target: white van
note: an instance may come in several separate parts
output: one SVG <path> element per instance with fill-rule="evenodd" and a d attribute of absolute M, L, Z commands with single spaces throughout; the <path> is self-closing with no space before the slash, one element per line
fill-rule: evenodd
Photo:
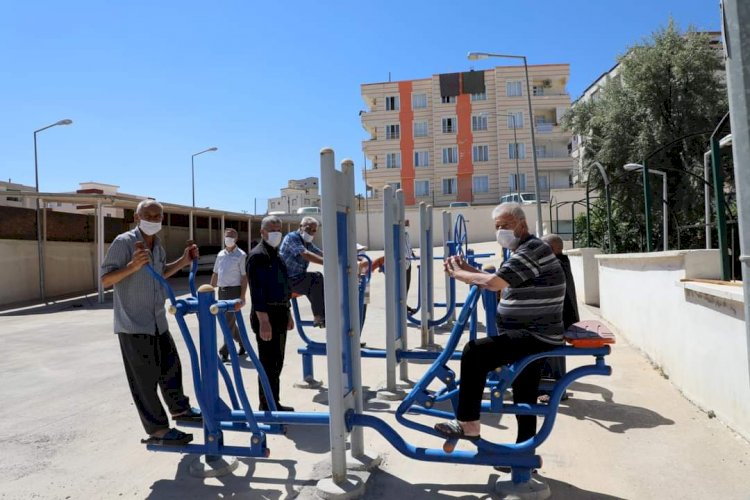
<path fill-rule="evenodd" d="M 297 210 L 296 214 L 320 214 L 320 208 L 318 207 L 302 207 L 298 209 Z"/>
<path fill-rule="evenodd" d="M 513 202 L 525 204 L 530 204 L 535 202 L 536 198 L 534 193 L 520 193 L 520 200 L 518 193 L 513 194 L 505 195 L 500 198 L 500 203 Z"/>

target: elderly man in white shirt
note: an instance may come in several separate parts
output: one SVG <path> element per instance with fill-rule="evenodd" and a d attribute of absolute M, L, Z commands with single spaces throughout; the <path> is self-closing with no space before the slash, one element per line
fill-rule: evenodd
<path fill-rule="evenodd" d="M 247 254 L 236 245 L 238 234 L 235 229 L 230 228 L 225 231 L 224 237 L 225 248 L 218 253 L 210 283 L 219 290 L 218 296 L 219 300 L 241 299 L 244 305 L 248 283 L 246 272 L 246 262 Z M 227 312 L 226 317 L 234 339 L 240 345 L 239 356 L 245 355 L 246 350 L 241 341 L 236 323 L 234 312 Z M 218 353 L 224 363 L 228 360 L 228 348 L 225 342 Z"/>

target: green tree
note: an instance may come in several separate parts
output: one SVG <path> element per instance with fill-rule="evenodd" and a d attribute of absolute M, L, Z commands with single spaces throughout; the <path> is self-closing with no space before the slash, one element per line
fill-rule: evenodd
<path fill-rule="evenodd" d="M 712 44 L 708 35 L 696 32 L 692 27 L 682 33 L 671 19 L 667 26 L 657 31 L 641 44 L 631 47 L 619 59 L 618 75 L 611 79 L 595 99 L 574 105 L 563 119 L 563 126 L 573 133 L 582 135 L 586 144 L 584 164 L 598 160 L 606 169 L 611 181 L 615 247 L 619 252 L 641 250 L 644 245 L 643 189 L 640 175 L 624 171 L 621 166 L 630 162 L 641 163 L 647 155 L 665 145 L 676 142 L 648 160 L 649 167 L 668 171 L 668 196 L 670 216 L 670 248 L 676 248 L 677 236 L 675 226 L 703 223 L 703 153 L 707 150 L 710 132 L 728 110 L 726 89 L 724 84 L 722 55 Z M 652 218 L 654 247 L 659 243 L 661 232 L 661 179 L 653 175 L 650 179 L 653 204 Z M 605 245 L 604 197 L 595 200 L 592 215 L 592 235 L 598 244 Z M 681 243 L 682 248 L 703 246 L 703 231 L 694 230 L 683 235 Z M 585 241 L 585 219 L 576 222 L 576 240 Z M 601 188 L 601 180 L 594 168 L 590 185 Z M 733 184 L 732 168 L 728 165 L 724 172 L 727 182 Z"/>

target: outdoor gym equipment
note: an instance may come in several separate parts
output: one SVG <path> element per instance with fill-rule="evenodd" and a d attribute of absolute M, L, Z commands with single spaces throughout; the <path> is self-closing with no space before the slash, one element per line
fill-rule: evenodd
<path fill-rule="evenodd" d="M 181 422 L 179 426 L 202 427 L 204 431 L 204 443 L 178 446 L 148 444 L 147 450 L 197 454 L 203 456 L 198 467 L 191 465 L 191 471 L 201 476 L 207 466 L 215 470 L 231 471 L 237 466 L 236 460 L 228 463 L 221 457 L 269 457 L 270 451 L 266 445 L 266 435 L 270 433 L 285 433 L 285 424 L 314 425 L 328 425 L 328 414 L 277 412 L 275 403 L 267 376 L 249 340 L 244 321 L 240 312 L 241 300 L 215 300 L 213 287 L 206 284 L 195 290 L 195 275 L 198 260 L 193 260 L 189 280 L 191 297 L 177 299 L 167 281 L 148 264 L 147 269 L 163 287 L 170 301 L 169 312 L 175 316 L 189 354 L 195 395 L 203 420 L 202 424 Z M 225 314 L 234 311 L 241 339 L 261 381 L 262 388 L 271 411 L 254 412 L 244 386 L 238 355 Z M 229 350 L 233 378 L 229 374 L 216 353 L 216 322 L 217 318 Z M 223 431 L 250 432 L 249 444 L 245 446 L 229 446 L 224 444 Z M 195 346 L 184 317 L 190 314 L 197 314 L 199 326 L 199 348 Z M 231 407 L 220 398 L 218 374 L 222 377 L 229 395 Z"/>
<path fill-rule="evenodd" d="M 454 354 L 460 338 L 479 299 L 480 289 L 472 287 L 455 324 L 446 347 L 400 405 L 396 413 L 397 420 L 400 424 L 428 435 L 439 437 L 444 443 L 442 449 L 423 448 L 407 443 L 395 429 L 377 417 L 362 412 L 361 361 L 355 297 L 349 292 L 356 287 L 355 275 L 349 271 L 354 264 L 355 222 L 352 212 L 354 193 L 354 170 L 351 161 L 342 162 L 342 172 L 335 171 L 332 150 L 322 150 L 321 175 L 323 190 L 323 216 L 329 229 L 324 235 L 326 248 L 338 249 L 338 258 L 325 260 L 326 276 L 334 286 L 326 287 L 326 308 L 332 321 L 327 327 L 328 367 L 330 383 L 329 395 L 332 477 L 319 482 L 319 488 L 329 491 L 334 487 L 346 491 L 354 490 L 356 481 L 346 474 L 346 436 L 351 434 L 350 454 L 354 457 L 365 457 L 361 427 L 370 427 L 376 430 L 400 453 L 417 460 L 482 465 L 502 465 L 511 467 L 511 481 L 497 485 L 503 493 L 523 496 L 524 492 L 543 490 L 547 486 L 530 476 L 533 469 L 541 466 L 541 458 L 533 452 L 548 438 L 554 424 L 560 400 L 567 386 L 575 380 L 587 375 L 609 375 L 612 371 L 603 358 L 611 352 L 608 344 L 614 342 L 614 337 L 597 324 L 580 324 L 566 334 L 575 347 L 562 347 L 530 356 L 497 370 L 497 381 L 491 389 L 491 401 L 482 405 L 485 411 L 543 416 L 542 426 L 533 438 L 518 444 L 496 444 L 483 439 L 476 441 L 477 451 L 454 451 L 455 441 L 445 439 L 432 428 L 407 417 L 407 413 L 453 418 L 457 401 L 457 383 L 455 374 L 446 364 Z M 595 364 L 579 367 L 569 372 L 554 385 L 549 404 L 517 405 L 504 403 L 502 397 L 519 373 L 531 362 L 547 356 L 594 356 Z M 453 412 L 437 408 L 438 396 L 427 388 L 437 378 L 448 386 L 441 399 L 451 403 Z M 386 277 L 391 270 L 403 269 L 403 250 L 397 246 L 400 257 L 386 255 Z M 398 228 L 403 234 L 403 225 L 391 220 L 392 224 L 386 224 L 386 234 L 393 230 L 398 244 Z M 391 289 L 405 290 L 396 277 Z M 395 319 L 391 318 L 387 321 L 390 329 Z"/>
<path fill-rule="evenodd" d="M 291 301 L 292 307 L 292 311 L 295 322 L 296 329 L 305 346 L 298 348 L 298 353 L 302 355 L 303 377 L 303 381 L 294 385 L 295 387 L 302 388 L 318 388 L 322 386 L 322 382 L 315 379 L 313 363 L 313 356 L 326 356 L 327 352 L 326 343 L 313 340 L 306 334 L 305 327 L 313 326 L 313 320 L 303 320 L 299 311 L 298 294 L 293 294 Z M 365 259 L 368 264 L 366 273 L 359 275 L 358 280 L 358 299 L 360 315 L 360 331 L 363 327 L 365 318 L 365 297 L 366 291 L 372 276 L 372 261 L 366 254 L 360 253 L 357 259 Z M 377 350 L 369 350 L 365 357 L 377 357 Z"/>

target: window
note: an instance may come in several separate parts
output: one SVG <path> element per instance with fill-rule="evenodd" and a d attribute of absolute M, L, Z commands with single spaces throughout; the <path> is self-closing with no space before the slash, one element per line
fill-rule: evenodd
<path fill-rule="evenodd" d="M 401 168 L 401 152 L 397 153 L 386 153 L 386 168 Z"/>
<path fill-rule="evenodd" d="M 454 164 L 458 162 L 458 149 L 456 145 L 452 147 L 442 149 L 442 164 Z"/>
<path fill-rule="evenodd" d="M 506 84 L 506 96 L 511 97 L 522 96 L 522 81 L 507 81 Z"/>
<path fill-rule="evenodd" d="M 489 176 L 473 176 L 472 191 L 474 194 L 485 193 L 489 192 Z"/>
<path fill-rule="evenodd" d="M 472 116 L 472 130 L 475 131 L 487 130 L 487 114 L 476 115 Z"/>
<path fill-rule="evenodd" d="M 420 109 L 427 108 L 427 94 L 412 94 L 412 105 L 413 109 Z"/>
<path fill-rule="evenodd" d="M 429 151 L 414 151 L 414 167 L 425 167 L 429 166 Z"/>
<path fill-rule="evenodd" d="M 414 137 L 428 137 L 428 121 L 421 121 L 419 122 L 414 122 Z"/>
<path fill-rule="evenodd" d="M 485 101 L 487 98 L 486 90 L 485 92 L 479 93 L 471 94 L 471 101 Z"/>
<path fill-rule="evenodd" d="M 515 153 L 517 147 L 518 155 L 518 159 L 525 159 L 525 143 L 509 143 L 509 153 L 508 159 L 515 159 L 516 155 Z"/>
<path fill-rule="evenodd" d="M 446 195 L 456 194 L 456 178 L 443 178 L 442 181 L 442 194 Z"/>
<path fill-rule="evenodd" d="M 456 101 L 456 96 L 441 96 L 441 102 L 444 104 L 455 103 Z"/>
<path fill-rule="evenodd" d="M 538 86 L 534 85 L 536 86 L 532 86 L 532 95 L 535 96 L 544 96 L 545 94 L 544 87 L 542 86 Z"/>
<path fill-rule="evenodd" d="M 509 186 L 511 191 L 526 191 L 526 174 L 521 173 L 520 176 L 520 186 L 517 186 L 517 174 L 511 174 L 509 178 Z"/>
<path fill-rule="evenodd" d="M 539 177 L 539 183 L 540 191 L 545 192 L 549 190 L 548 174 L 544 173 L 546 174 L 540 174 Z"/>
<path fill-rule="evenodd" d="M 511 129 L 516 128 L 523 128 L 523 112 L 512 112 L 508 114 L 507 126 Z"/>
<path fill-rule="evenodd" d="M 400 137 L 400 125 L 398 124 L 394 124 L 392 125 L 386 125 L 386 139 L 399 139 Z"/>
<path fill-rule="evenodd" d="M 395 111 L 400 109 L 400 98 L 397 96 L 388 96 L 385 98 L 386 104 L 386 111 Z"/>
<path fill-rule="evenodd" d="M 393 188 L 395 190 L 401 189 L 401 182 L 391 182 L 389 183 Z"/>
<path fill-rule="evenodd" d="M 545 145 L 541 145 L 537 146 L 535 151 L 537 158 L 546 158 L 547 156 L 547 146 Z"/>
<path fill-rule="evenodd" d="M 484 162 L 489 161 L 489 149 L 488 145 L 473 145 L 472 157 L 474 162 Z"/>
<path fill-rule="evenodd" d="M 430 189 L 429 180 L 414 180 L 415 192 L 415 196 L 420 197 L 426 197 L 430 195 Z"/>
<path fill-rule="evenodd" d="M 456 133 L 457 127 L 456 119 L 452 117 L 448 118 L 442 118 L 442 133 Z"/>

